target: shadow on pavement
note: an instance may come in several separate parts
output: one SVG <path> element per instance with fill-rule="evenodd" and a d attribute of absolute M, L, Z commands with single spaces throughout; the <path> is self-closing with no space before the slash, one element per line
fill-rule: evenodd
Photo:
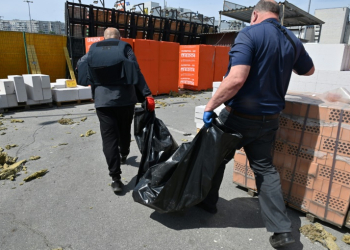
<path fill-rule="evenodd" d="M 195 207 L 189 209 L 183 213 L 179 213 L 161 214 L 157 212 L 153 212 L 150 217 L 152 219 L 164 225 L 165 226 L 174 230 L 184 230 L 200 228 L 260 228 L 264 230 L 266 229 L 261 217 L 259 203 L 257 198 L 236 198 L 229 201 L 220 198 L 218 204 L 218 213 L 214 215 L 208 213 L 199 208 Z M 288 247 L 280 248 L 278 249 L 291 250 L 300 250 L 304 248 L 300 240 L 300 235 L 299 230 L 301 223 L 298 212 L 292 212 L 289 208 L 288 214 L 293 224 L 293 231 L 292 233 L 296 241 L 295 243 Z M 267 237 L 266 241 L 268 241 Z"/>
<path fill-rule="evenodd" d="M 125 196 L 125 195 L 133 190 L 135 186 L 136 176 L 135 176 L 125 185 L 124 186 L 123 191 L 119 193 L 115 193 L 115 195 L 120 196 Z M 124 184 L 126 183 L 123 180 Z"/>
<path fill-rule="evenodd" d="M 138 156 L 134 156 L 127 158 L 126 162 L 127 164 L 128 165 L 133 167 L 137 167 L 138 168 L 140 164 L 140 163 L 136 161 L 137 157 Z"/>

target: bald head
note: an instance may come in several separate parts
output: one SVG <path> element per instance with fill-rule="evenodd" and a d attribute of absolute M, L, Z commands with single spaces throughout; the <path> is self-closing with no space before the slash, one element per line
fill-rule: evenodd
<path fill-rule="evenodd" d="M 120 33 L 118 29 L 114 28 L 107 28 L 104 33 L 104 38 L 106 39 L 110 39 L 112 38 L 120 40 Z"/>
<path fill-rule="evenodd" d="M 251 25 L 257 24 L 267 19 L 272 18 L 279 20 L 280 9 L 279 5 L 276 1 L 272 0 L 260 0 L 255 7 L 252 14 L 251 21 Z"/>

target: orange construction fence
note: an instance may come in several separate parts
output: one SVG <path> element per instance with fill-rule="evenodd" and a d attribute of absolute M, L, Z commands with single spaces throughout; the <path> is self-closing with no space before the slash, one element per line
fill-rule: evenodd
<path fill-rule="evenodd" d="M 213 80 L 214 82 L 218 81 L 222 81 L 224 79 L 223 78 L 227 72 L 229 60 L 229 55 L 230 47 L 224 46 L 215 46 L 215 53 L 214 72 Z"/>
<path fill-rule="evenodd" d="M 167 94 L 171 91 L 178 92 L 179 66 L 179 49 L 180 45 L 178 43 L 168 42 L 159 42 L 159 75 L 158 94 Z"/>

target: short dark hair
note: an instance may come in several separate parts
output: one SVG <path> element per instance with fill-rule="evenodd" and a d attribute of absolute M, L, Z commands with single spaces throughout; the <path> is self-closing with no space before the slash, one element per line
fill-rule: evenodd
<path fill-rule="evenodd" d="M 254 10 L 257 11 L 271 12 L 276 14 L 279 15 L 280 13 L 280 8 L 278 3 L 266 0 L 260 0 L 255 7 Z"/>

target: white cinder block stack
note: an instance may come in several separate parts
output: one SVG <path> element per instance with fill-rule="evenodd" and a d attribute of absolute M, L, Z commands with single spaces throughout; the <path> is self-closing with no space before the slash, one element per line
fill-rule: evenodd
<path fill-rule="evenodd" d="M 87 87 L 78 85 L 77 88 L 78 88 L 78 92 L 79 100 L 83 100 L 92 99 L 92 95 L 91 88 L 90 86 Z"/>
<path fill-rule="evenodd" d="M 70 80 L 68 79 L 58 79 L 57 78 L 56 83 L 51 83 L 51 89 L 53 97 L 54 102 L 60 102 L 71 101 L 82 100 L 91 99 L 92 97 L 91 91 L 91 87 L 78 86 L 74 88 L 67 88 L 66 83 L 67 80 Z"/>
<path fill-rule="evenodd" d="M 24 74 L 23 77 L 27 93 L 28 98 L 27 103 L 29 105 L 39 104 L 50 103 L 52 102 L 52 95 L 51 91 L 50 78 L 48 75 L 38 74 Z"/>
<path fill-rule="evenodd" d="M 312 59 L 316 70 L 312 76 L 300 76 L 293 73 L 291 79 L 288 90 L 289 91 L 321 93 L 342 87 L 349 89 L 350 83 L 350 45 L 342 44 L 304 44 L 306 50 Z"/>
<path fill-rule="evenodd" d="M 16 95 L 15 90 L 14 82 L 8 79 L 0 79 L 0 108 L 14 107 L 18 106 L 17 99 Z"/>
<path fill-rule="evenodd" d="M 195 109 L 195 118 L 194 120 L 196 124 L 196 128 L 199 129 L 201 129 L 204 125 L 203 120 L 203 116 L 205 108 L 205 105 L 200 105 L 202 106 L 196 106 Z M 213 89 L 212 96 L 213 96 L 219 87 L 221 83 L 222 82 L 213 82 Z M 222 109 L 226 108 L 224 107 L 226 106 L 222 105 L 213 111 L 218 115 L 219 115 Z"/>

